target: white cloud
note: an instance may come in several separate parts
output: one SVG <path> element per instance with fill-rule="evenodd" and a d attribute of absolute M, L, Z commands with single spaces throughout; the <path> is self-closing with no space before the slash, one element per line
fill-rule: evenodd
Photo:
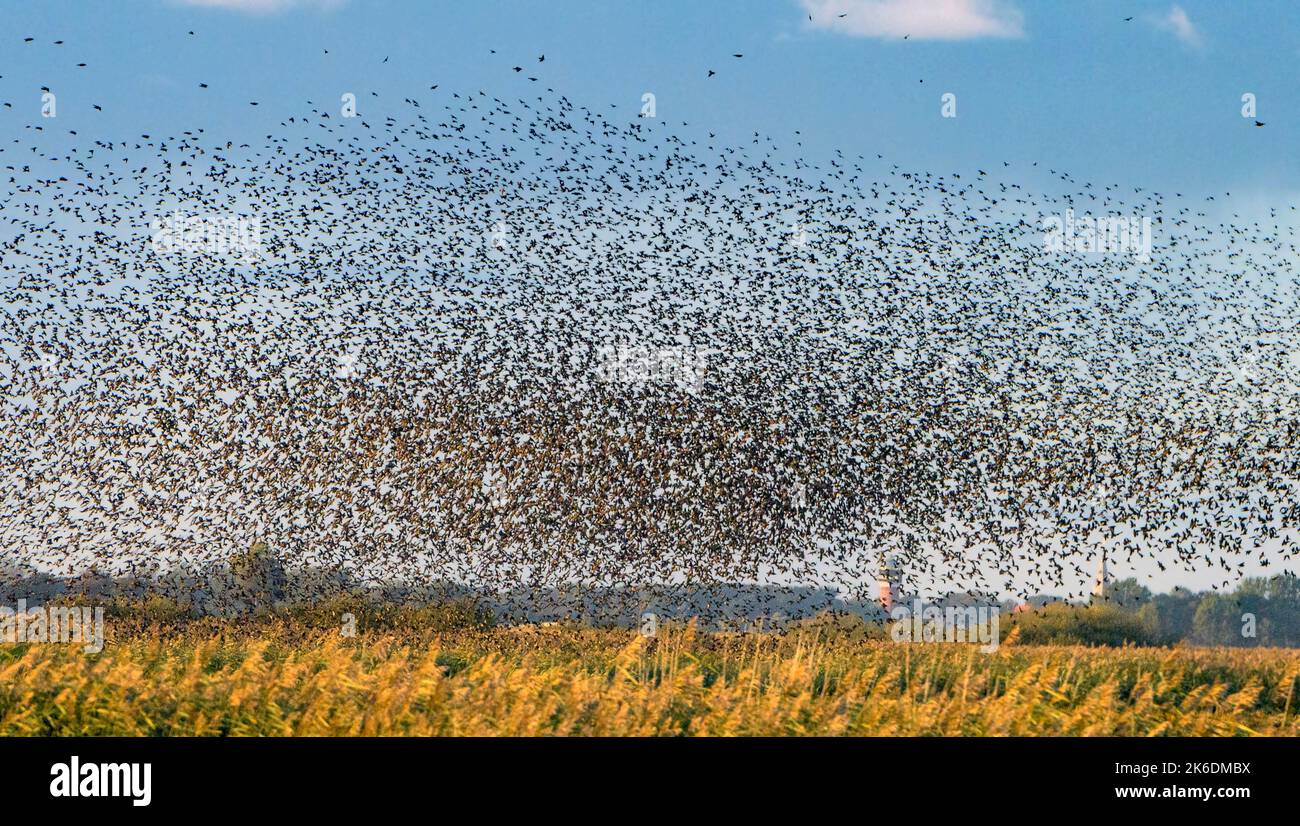
<path fill-rule="evenodd" d="M 1023 35 L 1023 14 L 1008 0 L 800 0 L 801 5 L 812 18 L 808 25 L 854 36 L 896 39 L 962 40 L 991 37 L 998 38 L 1019 37 Z"/>
<path fill-rule="evenodd" d="M 304 8 L 331 9 L 342 5 L 347 0 L 174 0 L 181 5 L 193 7 L 224 9 L 253 13 L 267 13 L 278 12 L 294 8 Z"/>
<path fill-rule="evenodd" d="M 1180 41 L 1187 45 L 1194 47 L 1200 47 L 1203 42 L 1201 33 L 1191 21 L 1183 8 L 1175 4 L 1165 14 L 1153 16 L 1148 19 L 1156 28 L 1171 33 Z"/>

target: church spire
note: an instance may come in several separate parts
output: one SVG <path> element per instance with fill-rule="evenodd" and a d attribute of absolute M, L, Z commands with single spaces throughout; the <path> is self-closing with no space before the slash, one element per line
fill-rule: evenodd
<path fill-rule="evenodd" d="M 1093 596 L 1100 601 L 1106 599 L 1106 590 L 1109 578 L 1108 575 L 1106 555 L 1106 550 L 1103 546 L 1092 590 Z"/>
<path fill-rule="evenodd" d="M 882 555 L 877 578 L 878 584 L 879 601 L 884 611 L 889 612 L 900 597 L 900 566 L 893 555 Z"/>

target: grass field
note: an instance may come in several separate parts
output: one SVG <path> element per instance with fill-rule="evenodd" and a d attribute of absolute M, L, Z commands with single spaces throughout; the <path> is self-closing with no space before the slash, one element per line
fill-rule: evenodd
<path fill-rule="evenodd" d="M 403 627 L 369 630 L 348 638 L 294 619 L 266 619 L 243 623 L 208 620 L 158 626 L 120 626 L 101 654 L 84 654 L 77 645 L 0 645 L 0 735 L 1191 735 L 1234 736 L 1300 734 L 1296 713 L 1300 652 L 1290 650 L 1166 649 L 1007 645 L 988 655 L 970 646 L 854 641 L 815 634 L 705 634 L 688 628 L 663 629 L 651 640 L 631 632 L 560 626 L 428 631 Z"/>

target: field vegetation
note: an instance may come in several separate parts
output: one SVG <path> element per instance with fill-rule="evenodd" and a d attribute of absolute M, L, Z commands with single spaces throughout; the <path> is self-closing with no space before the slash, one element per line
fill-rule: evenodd
<path fill-rule="evenodd" d="M 784 633 L 701 632 L 692 625 L 661 625 L 655 635 L 566 624 L 496 627 L 473 610 L 369 609 L 356 615 L 355 636 L 346 636 L 332 608 L 236 620 L 177 616 L 162 606 L 110 616 L 107 646 L 97 655 L 74 645 L 0 644 L 0 733 L 7 735 L 694 735 L 1188 735 L 1239 736 L 1300 734 L 1296 716 L 1300 653 L 1294 650 L 1025 644 L 1014 626 L 997 652 L 982 654 L 975 646 L 937 643 L 899 644 L 834 623 L 808 623 Z"/>

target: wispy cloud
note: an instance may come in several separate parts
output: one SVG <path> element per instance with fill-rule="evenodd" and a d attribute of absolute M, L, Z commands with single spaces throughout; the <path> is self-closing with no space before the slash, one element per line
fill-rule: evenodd
<path fill-rule="evenodd" d="M 1191 47 L 1198 48 L 1203 45 L 1203 39 L 1201 33 L 1191 21 L 1184 9 L 1175 3 L 1165 14 L 1149 16 L 1148 21 L 1158 29 L 1172 34 L 1180 41 Z"/>
<path fill-rule="evenodd" d="M 983 38 L 1011 38 L 1024 36 L 1023 15 L 1009 0 L 799 0 L 811 20 L 808 25 L 853 36 L 895 39 L 961 40 Z"/>
<path fill-rule="evenodd" d="M 180 5 L 205 8 L 224 9 L 250 13 L 273 13 L 295 8 L 331 9 L 343 5 L 347 0 L 172 0 Z"/>

